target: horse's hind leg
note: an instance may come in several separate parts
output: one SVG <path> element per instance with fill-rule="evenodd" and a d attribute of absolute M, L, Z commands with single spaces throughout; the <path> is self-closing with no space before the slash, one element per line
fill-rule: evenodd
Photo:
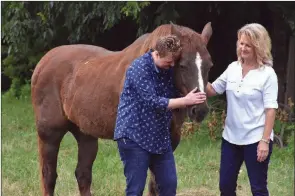
<path fill-rule="evenodd" d="M 57 127 L 51 127 L 47 126 L 42 123 L 38 123 L 37 127 L 38 131 L 38 140 L 39 154 L 39 158 L 41 174 L 41 187 L 43 194 L 43 196 L 53 196 L 57 177 L 56 166 L 57 168 L 57 159 L 60 143 L 63 137 L 66 132 L 66 129 L 61 128 Z"/>
<path fill-rule="evenodd" d="M 78 144 L 78 161 L 75 173 L 76 178 L 78 183 L 80 194 L 82 196 L 91 196 L 91 191 L 90 191 L 92 179 L 92 169 L 93 163 L 96 157 L 98 148 L 98 139 L 89 135 L 87 135 L 83 133 L 76 127 L 76 128 L 70 130 L 76 139 Z"/>

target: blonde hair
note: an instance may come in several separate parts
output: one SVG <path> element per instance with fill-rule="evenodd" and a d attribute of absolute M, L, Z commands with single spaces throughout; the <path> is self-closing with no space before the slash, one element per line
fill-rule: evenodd
<path fill-rule="evenodd" d="M 243 63 L 243 59 L 241 57 L 241 52 L 239 46 L 239 39 L 240 41 L 242 35 L 246 35 L 249 38 L 254 50 L 254 52 L 256 56 L 256 61 L 258 64 L 260 68 L 266 65 L 271 66 L 273 66 L 273 60 L 271 52 L 271 48 L 272 46 L 270 37 L 266 29 L 261 25 L 257 23 L 252 23 L 244 26 L 240 29 L 238 30 L 237 51 L 237 56 L 239 61 Z"/>

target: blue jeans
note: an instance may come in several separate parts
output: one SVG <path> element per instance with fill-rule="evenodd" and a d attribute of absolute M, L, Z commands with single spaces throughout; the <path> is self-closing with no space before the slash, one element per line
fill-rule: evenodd
<path fill-rule="evenodd" d="M 154 173 L 156 182 L 159 189 L 160 196 L 176 196 L 177 179 L 174 156 L 172 150 L 172 149 L 163 154 L 153 154 L 143 149 L 136 143 L 129 139 L 125 138 L 122 138 L 117 141 L 120 156 L 124 166 L 124 174 L 126 178 L 126 185 L 127 183 L 126 192 L 126 196 L 141 196 L 143 193 L 146 181 L 148 167 Z"/>
<path fill-rule="evenodd" d="M 219 185 L 221 196 L 236 196 L 236 190 L 238 174 L 241 166 L 244 160 L 246 166 L 253 196 L 267 196 L 269 195 L 267 187 L 267 176 L 268 166 L 270 158 L 272 151 L 272 142 L 270 142 L 269 147 L 269 154 L 266 160 L 262 162 L 257 162 L 257 147 L 259 142 L 253 144 L 247 145 L 242 145 L 242 146 L 229 143 L 229 142 L 222 138 L 221 154 L 220 173 L 220 180 Z"/>

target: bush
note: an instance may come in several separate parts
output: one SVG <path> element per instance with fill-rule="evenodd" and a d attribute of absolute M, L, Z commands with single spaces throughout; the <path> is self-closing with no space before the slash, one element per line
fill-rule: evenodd
<path fill-rule="evenodd" d="M 219 138 L 221 138 L 221 134 L 223 129 L 226 115 L 226 102 L 222 99 L 219 98 L 221 97 L 211 97 L 208 99 L 208 103 L 210 110 L 207 116 L 204 120 L 203 122 L 199 123 L 192 122 L 188 119 L 185 121 L 182 127 L 182 137 L 186 138 L 190 138 L 197 130 L 198 132 L 203 131 L 207 133 L 205 134 L 209 134 L 209 138 L 214 141 Z"/>
<path fill-rule="evenodd" d="M 29 82 L 27 80 L 25 85 L 20 85 L 19 81 L 16 79 L 15 79 L 10 89 L 2 95 L 2 99 L 8 102 L 11 100 L 19 99 L 20 100 L 29 100 L 31 96 L 31 87 Z"/>
<path fill-rule="evenodd" d="M 288 98 L 288 102 L 287 105 L 280 103 L 276 114 L 276 118 L 274 127 L 274 131 L 276 135 L 276 141 L 279 145 L 281 147 L 286 146 L 290 141 L 290 137 L 294 137 L 291 135 L 294 134 L 295 127 L 294 118 L 294 103 L 291 98 Z"/>
<path fill-rule="evenodd" d="M 185 122 L 182 127 L 182 136 L 186 138 L 190 137 L 197 131 L 205 131 L 209 134 L 209 138 L 213 141 L 222 137 L 222 133 L 224 126 L 226 115 L 226 102 L 218 97 L 208 98 L 208 103 L 210 110 L 209 114 L 203 122 L 198 124 L 199 123 L 191 122 L 188 118 Z M 280 147 L 287 146 L 290 142 L 290 145 L 294 144 L 294 132 L 295 128 L 294 117 L 294 104 L 291 98 L 288 99 L 288 104 L 286 105 L 279 103 L 280 106 L 276 113 L 276 117 L 274 126 L 274 130 L 275 138 L 274 142 Z"/>

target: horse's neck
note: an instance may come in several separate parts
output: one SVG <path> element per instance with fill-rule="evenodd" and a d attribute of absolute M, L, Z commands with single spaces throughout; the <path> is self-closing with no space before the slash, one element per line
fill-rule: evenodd
<path fill-rule="evenodd" d="M 117 63 L 114 63 L 115 67 L 113 67 L 113 73 L 117 75 L 118 78 L 121 78 L 119 85 L 120 90 L 124 89 L 123 88 L 124 83 L 125 79 L 125 74 L 127 69 L 135 59 L 143 55 L 144 51 L 142 48 L 144 45 L 145 40 L 149 37 L 149 33 L 148 33 L 141 36 L 130 45 L 123 50 L 112 55 L 115 55 L 113 56 L 112 57 L 112 61 L 114 61 Z"/>
<path fill-rule="evenodd" d="M 142 48 L 146 39 L 148 38 L 149 34 L 144 34 L 135 41 L 129 46 L 123 50 L 115 54 L 118 60 L 117 67 L 115 71 L 120 72 L 120 73 L 125 75 L 125 73 L 127 69 L 134 60 L 142 55 L 145 51 L 142 50 Z"/>

